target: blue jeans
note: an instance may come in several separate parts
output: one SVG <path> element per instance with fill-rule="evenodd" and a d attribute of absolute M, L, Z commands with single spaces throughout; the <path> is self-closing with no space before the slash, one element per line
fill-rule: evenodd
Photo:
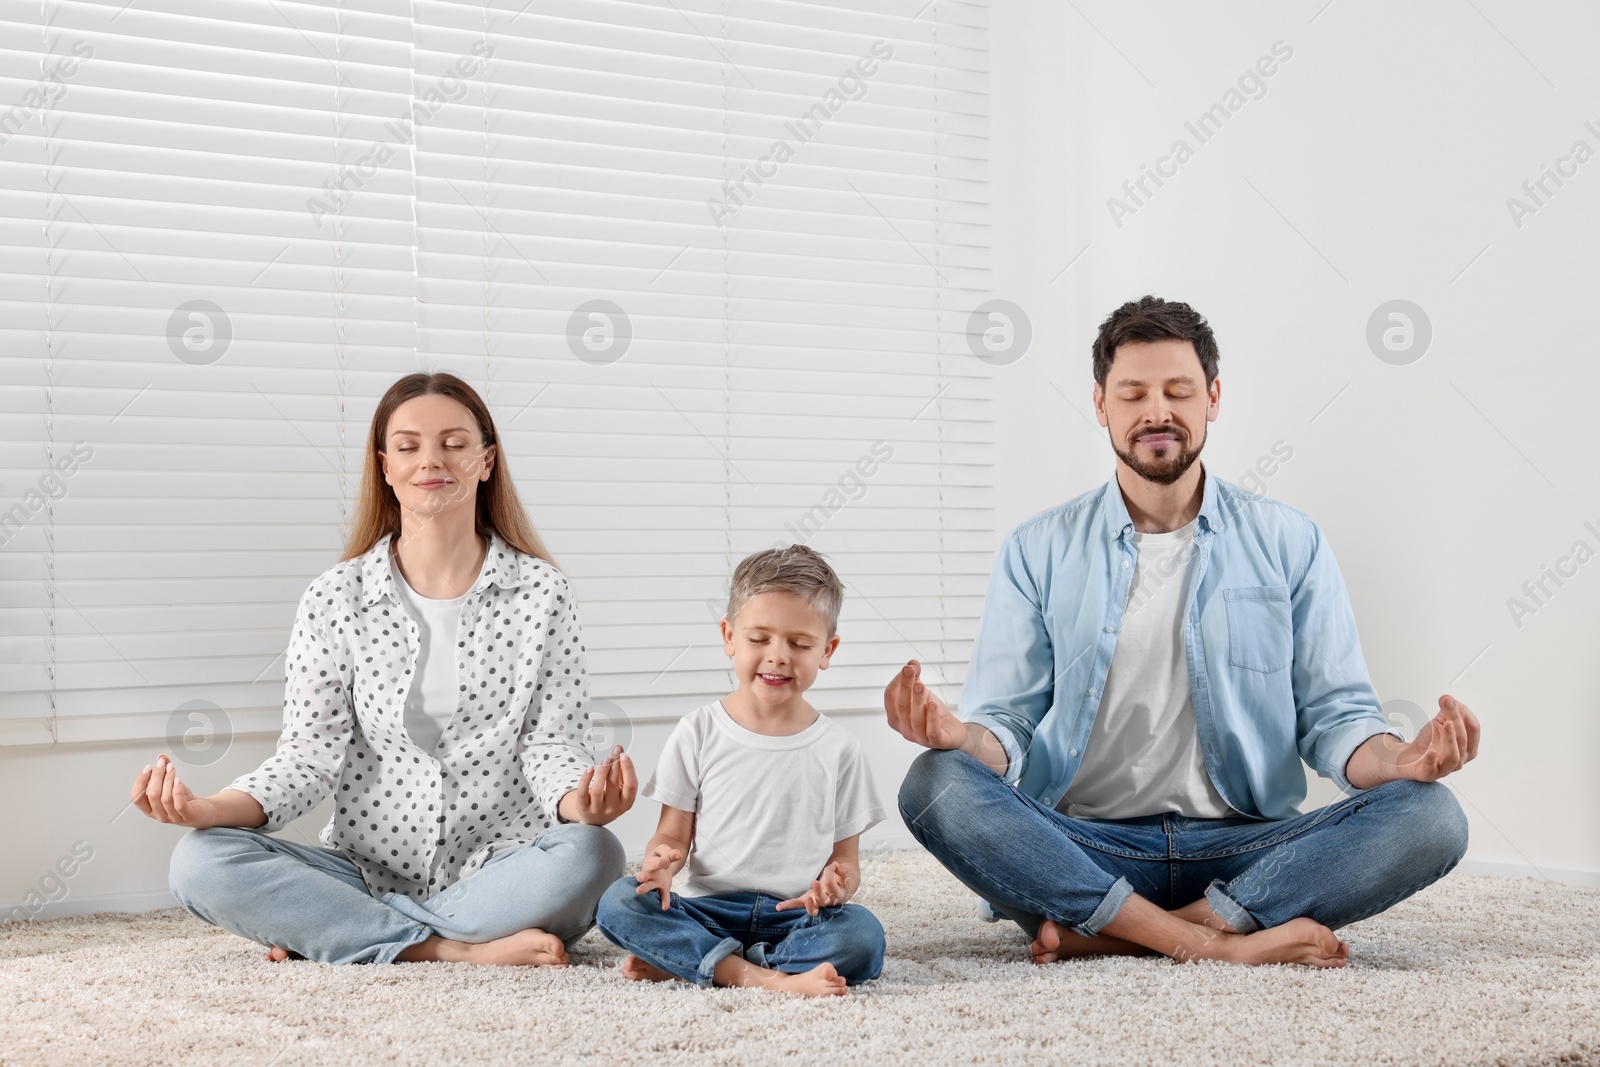
<path fill-rule="evenodd" d="M 1248 933 L 1306 916 L 1334 930 L 1385 910 L 1444 876 L 1460 861 L 1467 844 L 1467 822 L 1452 792 L 1440 782 L 1393 781 L 1296 817 L 1280 820 L 1186 818 L 1171 812 L 1121 820 L 1072 819 L 1026 796 L 972 756 L 953 750 L 925 752 L 913 762 L 899 794 L 900 811 L 912 833 L 954 876 L 1033 937 L 1046 917 L 1085 936 L 1096 936 L 1134 892 L 1168 911 L 1205 897 L 1214 912 L 1237 932 Z"/>
<path fill-rule="evenodd" d="M 171 861 L 169 883 L 173 895 L 195 916 L 260 944 L 281 947 L 320 963 L 392 963 L 401 952 L 433 935 L 471 943 L 490 941 L 530 927 L 558 935 L 569 947 L 593 927 L 597 898 L 625 867 L 625 852 L 616 837 L 604 827 L 565 823 L 549 830 L 534 843 L 497 852 L 474 874 L 422 902 L 394 892 L 372 897 L 356 865 L 336 849 L 312 847 L 236 826 L 191 831 L 179 840 Z"/>
<path fill-rule="evenodd" d="M 827 961 L 850 985 L 879 976 L 886 948 L 883 926 L 867 908 L 853 904 L 822 908 L 814 918 L 803 907 L 775 911 L 779 898 L 748 892 L 687 897 L 669 893 L 669 909 L 662 911 L 659 891 L 637 894 L 638 879 L 627 875 L 613 883 L 600 900 L 597 925 L 607 938 L 642 960 L 674 976 L 702 986 L 712 985 L 715 968 L 722 959 L 737 952 L 754 965 L 786 973 L 803 973 Z"/>

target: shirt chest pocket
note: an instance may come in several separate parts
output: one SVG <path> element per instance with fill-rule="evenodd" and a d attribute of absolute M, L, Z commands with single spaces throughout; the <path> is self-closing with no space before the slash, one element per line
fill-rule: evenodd
<path fill-rule="evenodd" d="M 1282 670 L 1291 663 L 1293 651 L 1293 630 L 1288 587 L 1284 585 L 1227 588 L 1223 590 L 1226 606 L 1230 663 L 1236 667 L 1266 673 Z"/>

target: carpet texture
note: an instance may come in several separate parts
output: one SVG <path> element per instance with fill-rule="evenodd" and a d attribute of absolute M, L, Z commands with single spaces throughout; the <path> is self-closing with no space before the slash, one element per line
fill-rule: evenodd
<path fill-rule="evenodd" d="M 850 1067 L 880 1063 L 1151 1064 L 1600 1064 L 1600 890 L 1535 881 L 1451 876 L 1383 914 L 1341 930 L 1352 959 L 1342 970 L 1172 962 L 1163 958 L 1100 958 L 1034 966 L 1020 929 L 974 919 L 975 898 L 921 851 L 864 856 L 861 903 L 874 909 L 887 929 L 889 953 L 883 976 L 839 998 L 813 1001 L 762 992 L 629 983 L 616 970 L 622 954 L 594 932 L 579 945 L 567 970 L 476 967 L 459 964 L 330 967 L 303 962 L 266 964 L 258 947 L 174 909 L 142 915 L 104 915 L 0 926 L 0 1062 L 7 1064 L 242 1064 L 629 1063 L 733 1064 L 779 1062 Z"/>

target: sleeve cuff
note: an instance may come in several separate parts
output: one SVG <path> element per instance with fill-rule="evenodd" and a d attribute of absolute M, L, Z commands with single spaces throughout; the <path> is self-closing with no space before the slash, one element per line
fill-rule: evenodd
<path fill-rule="evenodd" d="M 1346 796 L 1366 791 L 1353 786 L 1346 777 L 1345 768 L 1351 756 L 1368 738 L 1382 734 L 1390 734 L 1402 740 L 1406 740 L 1402 731 L 1389 725 L 1386 721 L 1373 719 L 1357 721 L 1331 730 L 1324 736 L 1322 747 L 1327 751 L 1327 765 L 1323 768 L 1325 773 Z"/>
<path fill-rule="evenodd" d="M 1007 770 L 1002 777 L 1008 784 L 1015 785 L 1020 781 L 1024 760 L 1024 752 L 1011 730 L 993 716 L 977 714 L 963 720 L 963 721 L 986 728 L 999 740 L 1008 760 Z"/>

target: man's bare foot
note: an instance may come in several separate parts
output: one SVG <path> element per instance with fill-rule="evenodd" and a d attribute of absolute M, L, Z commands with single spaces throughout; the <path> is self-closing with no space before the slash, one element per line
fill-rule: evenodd
<path fill-rule="evenodd" d="M 1202 897 L 1182 908 L 1174 909 L 1169 913 L 1188 922 L 1226 933 L 1238 933 L 1235 929 L 1215 913 L 1206 899 Z"/>
<path fill-rule="evenodd" d="M 421 962 L 425 961 L 464 962 L 487 965 L 548 966 L 567 966 L 568 960 L 565 948 L 559 937 L 536 928 L 530 928 L 492 941 L 474 944 L 446 939 L 435 935 L 402 951 L 396 958 L 397 962 Z"/>
<path fill-rule="evenodd" d="M 846 979 L 838 975 L 832 963 L 823 963 L 810 970 L 799 974 L 787 974 L 780 972 L 772 972 L 776 976 L 771 983 L 772 988 L 789 993 L 812 997 L 845 995 L 847 987 Z"/>
<path fill-rule="evenodd" d="M 1029 948 L 1034 962 L 1041 965 L 1067 958 L 1095 955 L 1131 955 L 1138 956 L 1155 954 L 1153 950 L 1103 933 L 1093 937 L 1086 937 L 1047 918 L 1041 926 L 1038 935 Z"/>
<path fill-rule="evenodd" d="M 623 962 L 620 969 L 624 977 L 636 981 L 645 981 L 658 982 L 678 979 L 674 976 L 635 956 L 630 954 Z"/>
<path fill-rule="evenodd" d="M 1348 962 L 1349 946 L 1337 938 L 1332 930 L 1308 917 L 1299 917 L 1277 926 L 1247 934 L 1219 935 L 1221 954 L 1211 957 L 1247 964 L 1290 963 L 1322 968 L 1344 967 Z"/>
<path fill-rule="evenodd" d="M 263 958 L 268 961 L 276 963 L 288 960 L 302 960 L 306 958 L 299 954 L 277 946 L 273 946 Z"/>

